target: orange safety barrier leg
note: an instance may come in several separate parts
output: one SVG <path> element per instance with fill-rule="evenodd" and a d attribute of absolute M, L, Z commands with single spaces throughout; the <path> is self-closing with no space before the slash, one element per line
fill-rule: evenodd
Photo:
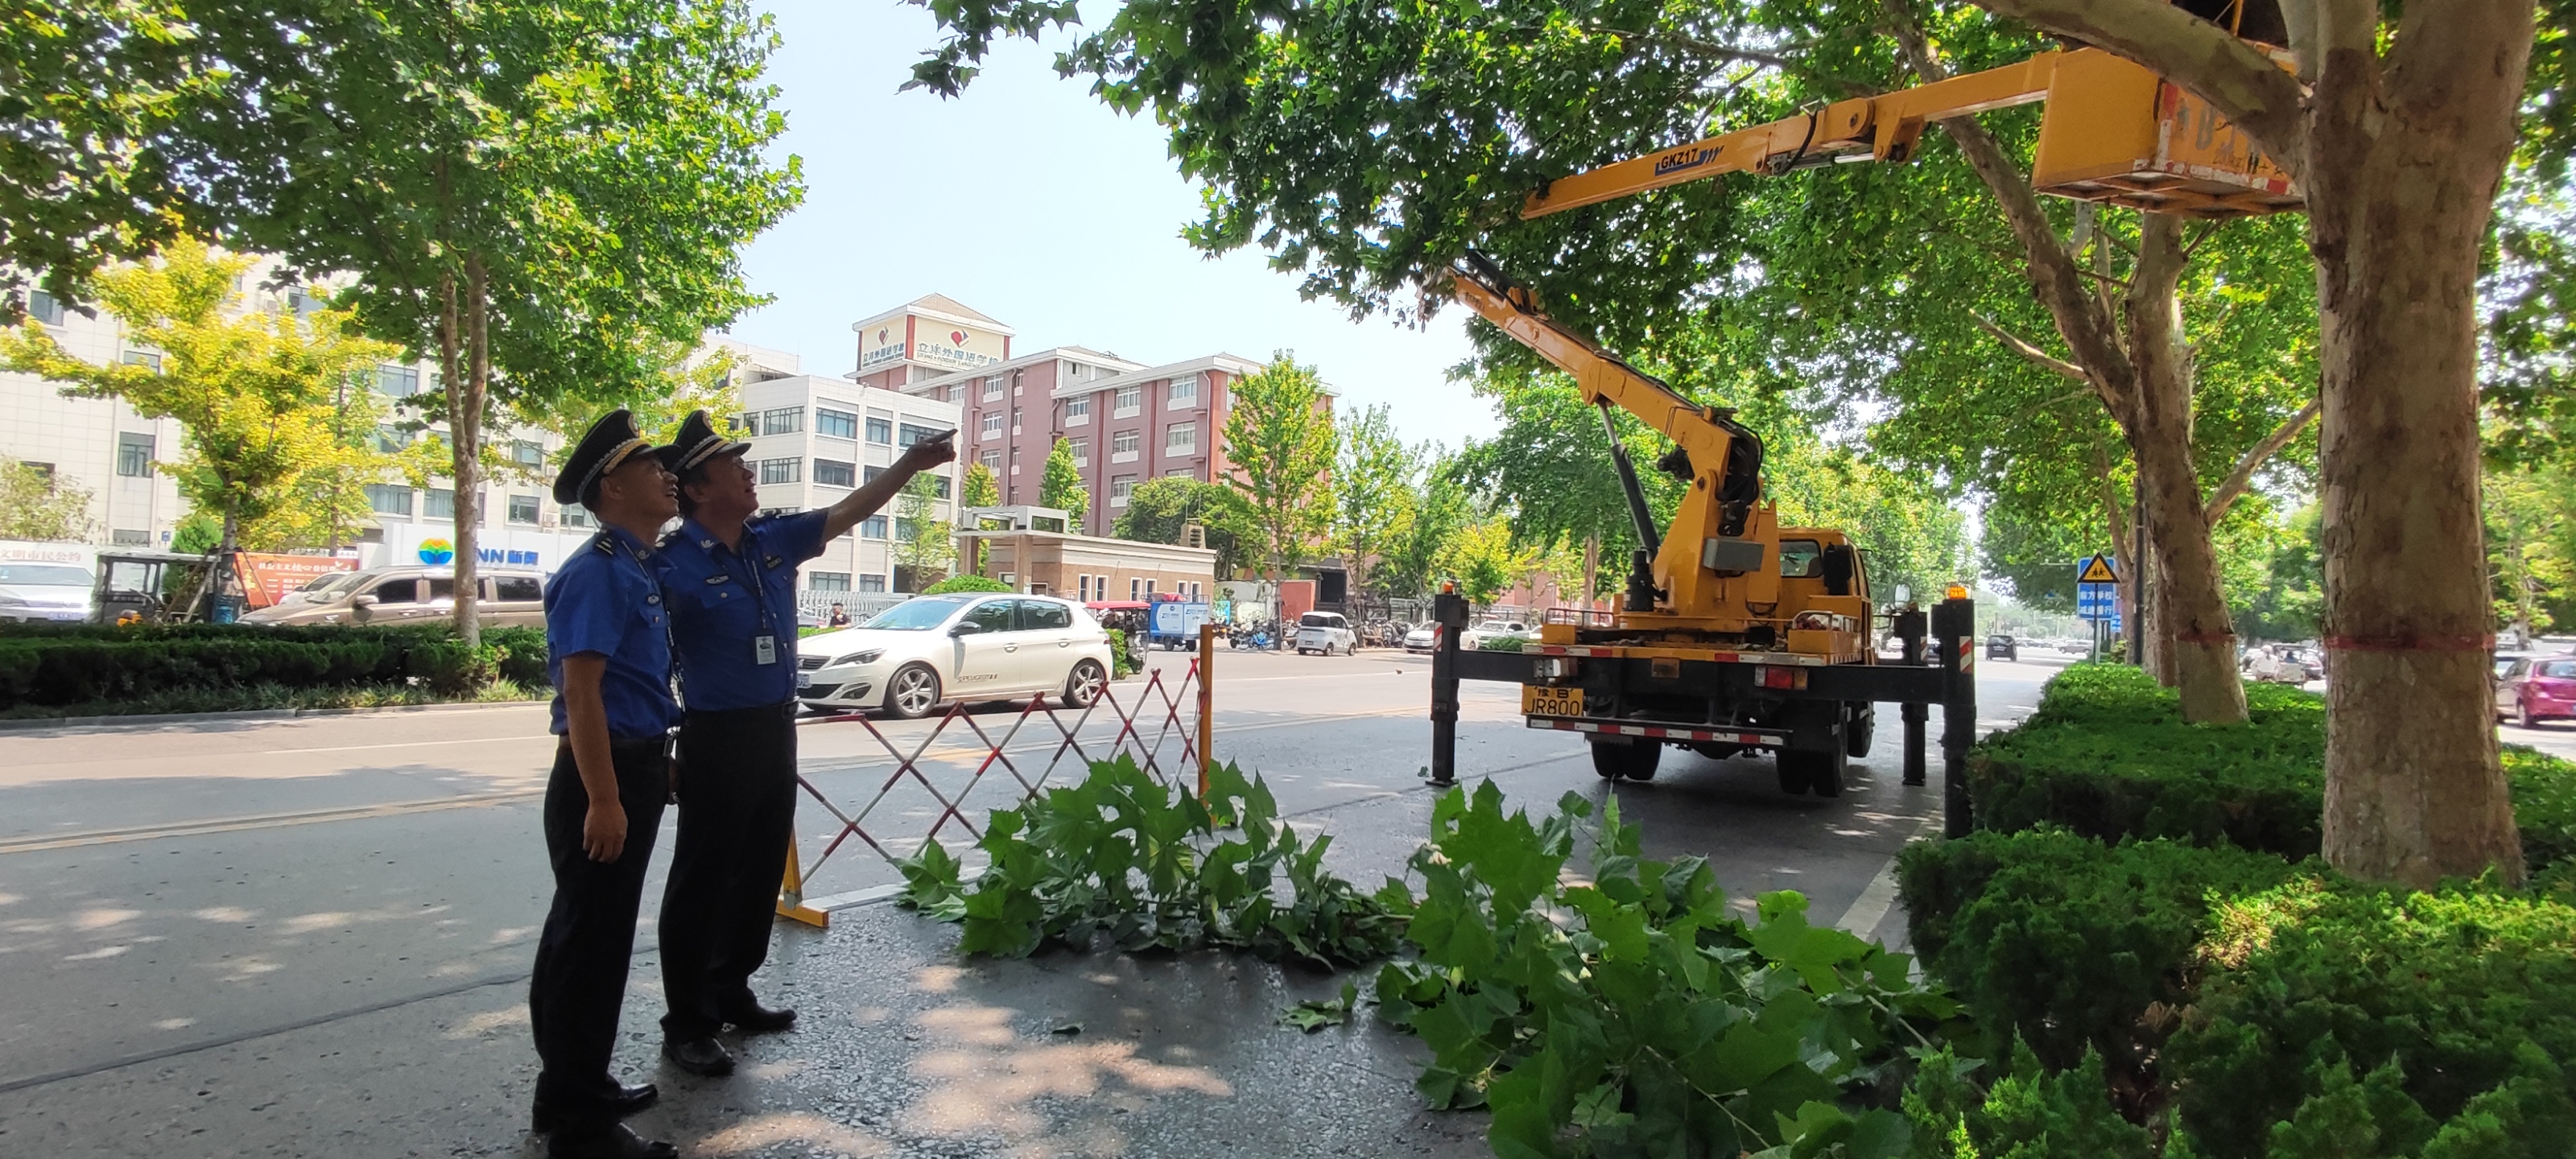
<path fill-rule="evenodd" d="M 787 862 L 776 912 L 780 916 L 818 928 L 828 928 L 829 913 L 804 904 L 799 857 L 794 836 L 790 833 Z"/>

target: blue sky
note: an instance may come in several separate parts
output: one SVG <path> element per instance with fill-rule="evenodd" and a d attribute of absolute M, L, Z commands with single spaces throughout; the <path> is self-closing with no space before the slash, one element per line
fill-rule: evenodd
<path fill-rule="evenodd" d="M 1257 249 L 1209 261 L 1177 237 L 1198 209 L 1198 190 L 1179 175 L 1151 119 L 1121 117 L 1088 95 L 1086 82 L 1055 77 L 1049 46 L 1007 45 L 959 101 L 896 90 L 938 33 L 925 9 L 883 1 L 767 3 L 784 42 L 771 64 L 789 127 L 782 146 L 803 158 L 808 189 L 803 207 L 752 245 L 744 258 L 752 286 L 778 300 L 734 325 L 736 339 L 800 354 L 807 373 L 842 374 L 855 362 L 850 323 L 929 292 L 941 292 L 1016 328 L 1015 353 L 1073 342 L 1153 365 L 1222 351 L 1261 360 L 1283 347 L 1320 371 L 1349 405 L 1388 404 L 1405 439 L 1457 442 L 1495 429 L 1491 407 L 1444 377 L 1466 355 L 1461 310 L 1448 310 L 1426 330 L 1408 329 L 1380 316 L 1353 323 L 1336 304 L 1300 301 L 1293 276 L 1271 272 Z"/>

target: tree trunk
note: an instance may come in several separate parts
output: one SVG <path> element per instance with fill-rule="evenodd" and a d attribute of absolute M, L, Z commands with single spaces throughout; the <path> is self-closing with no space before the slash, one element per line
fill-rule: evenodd
<path fill-rule="evenodd" d="M 463 320 L 467 340 L 465 380 L 461 388 L 449 391 L 454 486 L 455 538 L 453 613 L 455 632 L 469 647 L 479 646 L 478 581 L 479 526 L 482 518 L 479 467 L 480 429 L 490 370 L 487 334 L 488 301 L 484 267 L 479 255 L 468 254 L 465 261 L 467 279 Z"/>
<path fill-rule="evenodd" d="M 2495 868 L 2511 883 L 2524 876 L 2518 834 L 2497 756 L 2489 693 L 2490 606 L 2482 539 L 2476 387 L 2476 284 L 2483 237 L 2513 137 L 2533 23 L 2530 3 L 2446 4 L 2437 20 L 2409 12 L 2398 45 L 2405 67 L 2382 69 L 2367 37 L 2327 48 L 2317 78 L 2304 177 L 2319 279 L 2324 403 L 2320 435 L 2326 642 L 2330 659 L 2324 854 L 2335 868 L 2358 878 L 2422 886 Z"/>
<path fill-rule="evenodd" d="M 2180 219 L 2166 215 L 2142 214 L 2138 256 L 2123 312 L 2125 346 L 2136 371 L 2125 423 L 2136 462 L 2142 517 L 2152 549 L 2152 573 L 2147 621 L 2141 634 L 2154 676 L 2179 691 L 2183 718 L 2194 723 L 2230 723 L 2246 720 L 2246 704 L 2234 659 L 2234 639 L 2192 452 L 2194 377 L 2190 353 L 2181 329 L 2178 284 L 2187 262 Z"/>

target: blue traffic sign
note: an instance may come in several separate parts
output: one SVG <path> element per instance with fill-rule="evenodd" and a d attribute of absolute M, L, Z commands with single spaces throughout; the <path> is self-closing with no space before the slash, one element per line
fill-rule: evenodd
<path fill-rule="evenodd" d="M 2108 620 L 2117 618 L 2116 597 L 2116 584 L 2104 582 L 2084 582 L 2078 584 L 2078 617 L 2090 620 Z"/>

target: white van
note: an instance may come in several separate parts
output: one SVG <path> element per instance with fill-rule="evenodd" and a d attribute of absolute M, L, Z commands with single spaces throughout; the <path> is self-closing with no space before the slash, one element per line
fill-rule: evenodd
<path fill-rule="evenodd" d="M 1317 611 L 1304 613 L 1301 617 L 1294 643 L 1299 654 L 1319 653 L 1330 656 L 1337 650 L 1346 655 L 1355 652 L 1356 637 L 1346 618 L 1338 613 Z"/>
<path fill-rule="evenodd" d="M 0 541 L 0 622 L 84 622 L 92 617 L 96 549 L 83 544 Z"/>

